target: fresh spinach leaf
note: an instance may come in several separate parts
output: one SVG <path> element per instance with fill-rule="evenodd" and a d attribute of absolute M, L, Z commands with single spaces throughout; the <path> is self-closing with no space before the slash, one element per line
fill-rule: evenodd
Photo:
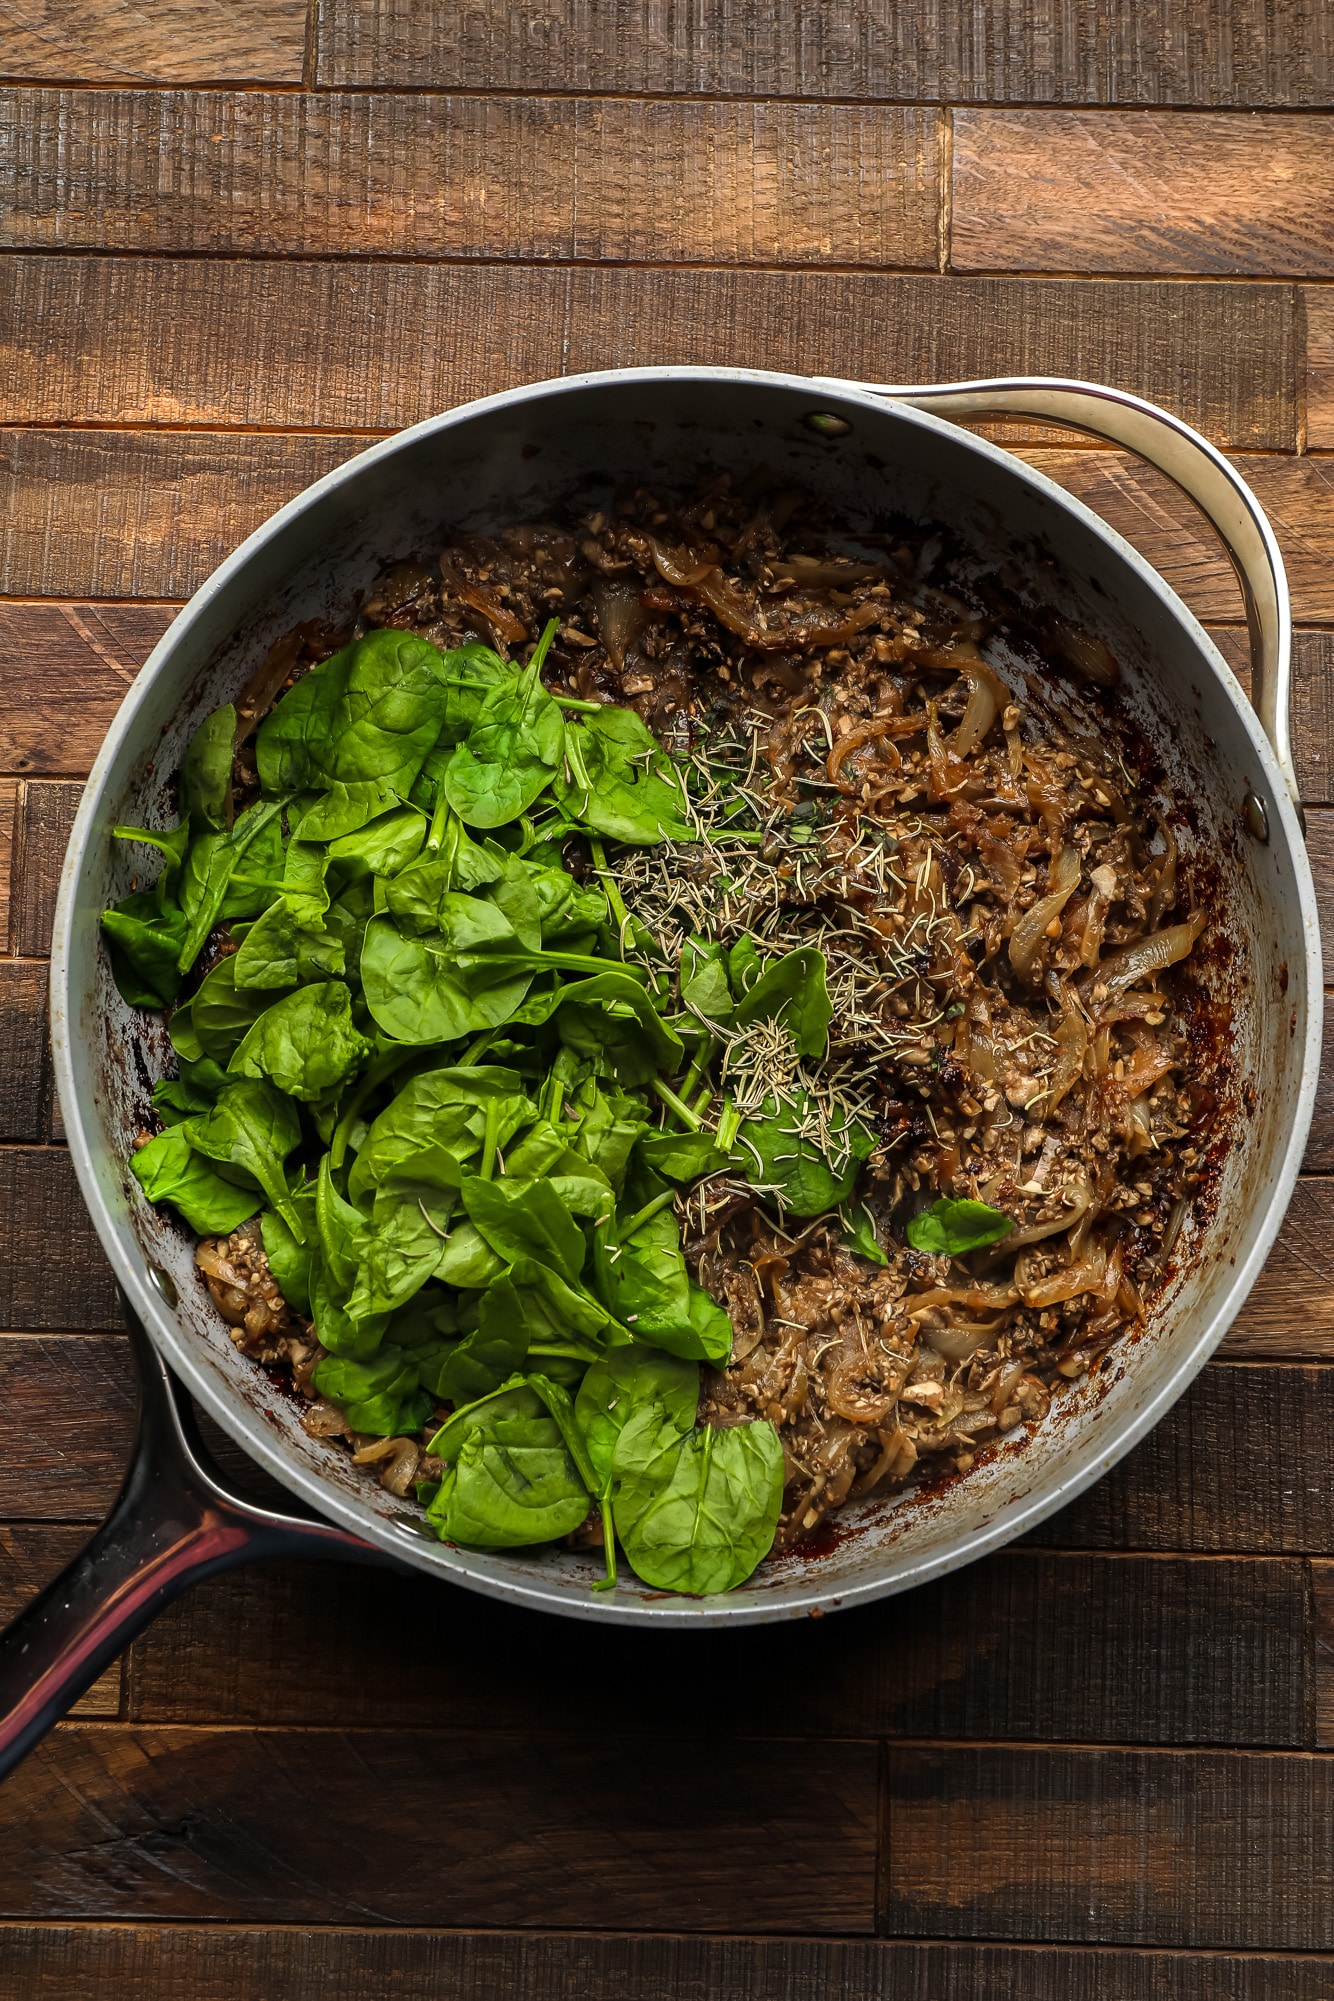
<path fill-rule="evenodd" d="M 490 1246 L 508 1263 L 527 1257 L 546 1265 L 571 1284 L 578 1276 L 587 1253 L 583 1233 L 546 1178 L 485 1180 L 473 1174 L 464 1178 L 461 1194 L 465 1212 Z"/>
<path fill-rule="evenodd" d="M 300 1142 L 300 1122 L 293 1102 L 264 1081 L 240 1080 L 225 1087 L 211 1111 L 173 1130 L 183 1132 L 195 1150 L 217 1163 L 225 1178 L 260 1188 L 297 1239 L 302 1240 L 305 1229 L 291 1201 L 284 1170 L 285 1159 Z"/>
<path fill-rule="evenodd" d="M 695 1426 L 700 1390 L 698 1364 L 637 1344 L 610 1349 L 587 1370 L 573 1405 L 595 1470 L 604 1483 L 611 1479 L 618 1440 L 632 1416 L 646 1407 L 657 1406 L 663 1422 L 671 1422 L 682 1436 Z"/>
<path fill-rule="evenodd" d="M 341 884 L 376 876 L 391 878 L 416 860 L 426 839 L 427 825 L 425 815 L 412 806 L 398 806 L 352 833 L 331 841 L 327 849 L 327 866 Z"/>
<path fill-rule="evenodd" d="M 513 683 L 501 683 L 485 696 L 467 739 L 456 748 L 443 776 L 443 790 L 450 806 L 468 826 L 492 828 L 511 822 L 527 811 L 558 770 L 564 753 L 565 728 L 560 710 L 540 681 L 540 666 L 554 628 L 553 622 L 529 665 Z"/>
<path fill-rule="evenodd" d="M 189 926 L 184 913 L 172 907 L 161 910 L 153 893 L 139 890 L 103 913 L 101 921 L 116 986 L 123 999 L 131 1006 L 155 1008 L 170 1006 L 179 993 L 182 981 L 180 961 Z"/>
<path fill-rule="evenodd" d="M 179 1077 L 172 1079 L 162 1079 L 154 1086 L 151 1096 L 152 1105 L 165 1125 L 177 1124 L 190 1117 L 209 1110 L 228 1081 L 226 1072 L 209 1058 L 197 1061 L 181 1060 Z"/>
<path fill-rule="evenodd" d="M 660 1073 L 674 1074 L 685 1053 L 680 1039 L 657 1013 L 643 985 L 625 971 L 609 971 L 569 985 L 561 993 L 556 1017 L 558 1032 L 565 1046 L 591 1062 L 597 1075 L 630 1087 L 646 1083 Z"/>
<path fill-rule="evenodd" d="M 619 1240 L 614 1219 L 594 1230 L 594 1273 L 597 1291 L 616 1319 L 630 1331 L 635 1339 L 687 1359 L 706 1360 L 723 1367 L 732 1352 L 733 1330 L 729 1317 L 688 1276 L 674 1215 L 667 1209 L 652 1217 L 624 1243 Z"/>
<path fill-rule="evenodd" d="M 518 956 L 519 942 L 506 916 L 492 904 L 472 896 L 449 894 L 441 898 L 442 929 L 427 937 L 406 936 L 394 919 L 382 915 L 368 923 L 361 958 L 361 976 L 370 1012 L 383 1032 L 402 1042 L 421 1044 L 458 1040 L 504 1024 L 524 998 L 533 977 L 532 969 Z"/>
<path fill-rule="evenodd" d="M 905 1233 L 910 1247 L 921 1252 L 960 1256 L 998 1241 L 1014 1228 L 1013 1218 L 978 1201 L 963 1199 L 941 1198 L 909 1222 Z"/>
<path fill-rule="evenodd" d="M 502 1149 L 536 1115 L 536 1107 L 526 1095 L 519 1072 L 497 1065 L 435 1067 L 420 1071 L 408 1080 L 372 1123 L 348 1178 L 349 1196 L 358 1203 L 396 1167 L 430 1145 L 445 1147 L 463 1164 L 480 1152 L 491 1120 L 495 1145 Z"/>
<path fill-rule="evenodd" d="M 853 1203 L 844 1206 L 840 1212 L 840 1227 L 844 1243 L 857 1254 L 878 1265 L 887 1265 L 889 1261 L 878 1239 L 873 1222 L 866 1208 L 861 1203 Z"/>
<path fill-rule="evenodd" d="M 653 844 L 665 839 L 691 840 L 695 833 L 684 816 L 683 794 L 670 761 L 635 711 L 608 705 L 567 731 L 571 779 L 560 778 L 552 789 L 565 810 L 598 834 L 635 844 Z"/>
<path fill-rule="evenodd" d="M 677 1182 L 690 1183 L 704 1175 L 720 1171 L 727 1166 L 727 1158 L 717 1150 L 712 1134 L 668 1131 L 646 1132 L 639 1142 L 638 1151 L 645 1164 L 657 1173 Z"/>
<path fill-rule="evenodd" d="M 682 1435 L 673 1420 L 662 1421 L 661 1406 L 647 1406 L 634 1415 L 619 1436 L 615 1459 L 614 1517 L 626 1558 L 640 1578 L 655 1588 L 709 1596 L 743 1584 L 771 1548 L 782 1503 L 785 1455 L 776 1429 L 765 1420 L 724 1429 L 703 1426 Z"/>
<path fill-rule="evenodd" d="M 497 1414 L 495 1405 L 478 1411 L 451 1452 L 449 1467 L 428 1513 L 442 1539 L 488 1548 L 518 1547 L 557 1539 L 578 1527 L 588 1512 L 590 1496 L 558 1425 L 533 1391 L 521 1392 L 537 1406 L 536 1414 Z M 510 1407 L 517 1398 L 512 1390 L 496 1401 Z"/>
<path fill-rule="evenodd" d="M 432 1399 L 419 1389 L 416 1364 L 399 1349 L 386 1345 L 373 1359 L 361 1360 L 341 1355 L 323 1357 L 313 1372 L 314 1387 L 324 1396 L 342 1408 L 353 1431 L 385 1436 L 416 1432 L 431 1413 Z"/>
<path fill-rule="evenodd" d="M 875 1150 L 875 1135 L 856 1121 L 837 1122 L 831 1128 L 835 1146 L 847 1150 L 831 1162 L 802 1131 L 810 1112 L 804 1093 L 797 1092 L 792 1103 L 781 1105 L 769 1099 L 759 1117 L 741 1123 L 732 1162 L 754 1183 L 779 1190 L 783 1206 L 799 1217 L 816 1216 L 847 1201 L 852 1195 L 862 1162 Z"/>
<path fill-rule="evenodd" d="M 193 827 L 223 831 L 230 825 L 232 800 L 232 762 L 238 721 L 234 706 L 229 703 L 215 711 L 200 724 L 191 739 L 182 764 L 179 785 L 180 811 Z"/>
<path fill-rule="evenodd" d="M 520 1370 L 528 1351 L 529 1337 L 518 1293 L 507 1274 L 496 1278 L 481 1296 L 478 1326 L 461 1340 L 439 1372 L 438 1385 L 440 1397 L 459 1406 L 470 1403 L 490 1393 Z"/>
<path fill-rule="evenodd" d="M 305 1235 L 300 1243 L 283 1220 L 270 1208 L 261 1215 L 261 1231 L 265 1253 L 273 1276 L 286 1301 L 299 1313 L 310 1316 L 313 1268 L 319 1241 L 314 1188 L 307 1186 L 293 1192 L 292 1203 L 301 1219 Z"/>
<path fill-rule="evenodd" d="M 205 1057 L 224 1067 L 255 1022 L 274 1004 L 274 989 L 248 987 L 238 982 L 240 953 L 224 957 L 209 972 L 192 998 L 175 1009 L 168 1028 L 172 1043 L 182 1061 L 197 1061 Z"/>
<path fill-rule="evenodd" d="M 192 1147 L 183 1124 L 172 1125 L 131 1156 L 130 1167 L 150 1202 L 171 1202 L 191 1227 L 201 1234 L 227 1235 L 256 1212 L 262 1200 L 255 1192 L 225 1179 Z"/>
<path fill-rule="evenodd" d="M 799 1054 L 816 1058 L 825 1054 L 832 1011 L 826 984 L 826 963 L 823 953 L 813 947 L 801 947 L 768 964 L 735 1008 L 734 1025 L 738 1030 L 760 1019 L 776 1020 L 786 1027 Z"/>
<path fill-rule="evenodd" d="M 245 1077 L 268 1076 L 285 1094 L 310 1103 L 342 1083 L 370 1056 L 372 1045 L 353 1025 L 351 992 L 343 982 L 330 981 L 303 988 L 270 1006 L 251 1027 L 229 1061 L 229 1072 Z"/>

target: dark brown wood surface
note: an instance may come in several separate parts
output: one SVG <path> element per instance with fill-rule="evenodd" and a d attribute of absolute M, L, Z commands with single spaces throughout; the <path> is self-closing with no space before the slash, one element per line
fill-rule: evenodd
<path fill-rule="evenodd" d="M 1302 0 L 882 4 L 882 0 L 309 0 L 0 0 L 0 1618 L 12 1614 L 70 1558 L 113 1500 L 134 1428 L 134 1391 L 113 1283 L 79 1200 L 53 1095 L 44 1010 L 53 893 L 79 789 L 128 684 L 183 600 L 272 508 L 379 436 L 465 398 L 566 371 L 657 362 L 741 362 L 887 383 L 1039 371 L 1113 382 L 1169 405 L 1236 457 L 1273 517 L 1294 589 L 1295 746 L 1327 936 L 1334 919 L 1334 15 Z M 1270 1262 L 1218 1356 L 1138 1450 L 1020 1545 L 920 1592 L 835 1618 L 726 1635 L 651 1635 L 547 1620 L 412 1577 L 319 1563 L 264 1566 L 205 1584 L 151 1626 L 5 1788 L 0 1805 L 0 1996 L 26 2001 L 790 2001 L 1317 2001 L 1334 1981 L 1334 1036 L 1329 1039 L 1303 1178 Z M 1123 456 L 1037 427 L 995 434 L 1099 510 L 1162 570 L 1247 678 L 1243 609 L 1231 567 L 1171 486 Z M 262 1499 L 265 1477 L 213 1433 L 226 1474 Z"/>

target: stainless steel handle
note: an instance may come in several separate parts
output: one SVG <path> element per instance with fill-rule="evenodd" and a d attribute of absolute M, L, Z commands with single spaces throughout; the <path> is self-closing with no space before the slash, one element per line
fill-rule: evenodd
<path fill-rule="evenodd" d="M 1302 811 L 1290 744 L 1291 609 L 1285 569 L 1273 530 L 1254 493 L 1225 457 L 1208 440 L 1172 414 L 1144 400 L 1109 387 L 1058 378 L 1020 377 L 929 385 L 843 384 L 950 417 L 1005 417 L 1035 419 L 1091 433 L 1130 450 L 1163 473 L 1196 505 L 1219 535 L 1240 579 L 1246 608 L 1252 655 L 1252 700 L 1300 820 Z"/>

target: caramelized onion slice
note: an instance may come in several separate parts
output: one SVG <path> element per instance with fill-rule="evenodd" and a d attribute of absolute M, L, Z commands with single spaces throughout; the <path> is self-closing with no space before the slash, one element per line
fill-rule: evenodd
<path fill-rule="evenodd" d="M 1106 987 L 1109 999 L 1115 997 L 1140 979 L 1154 975 L 1188 956 L 1208 923 L 1207 912 L 1197 910 L 1187 921 L 1154 932 L 1121 948 L 1094 970 L 1092 978 L 1096 984 Z"/>
<path fill-rule="evenodd" d="M 1051 872 L 1049 893 L 1037 901 L 1019 921 L 1010 939 L 1009 956 L 1014 971 L 1022 978 L 1032 979 L 1037 951 L 1049 924 L 1059 916 L 1078 883 L 1080 874 L 1080 859 L 1078 851 L 1072 843 L 1066 843 Z"/>
<path fill-rule="evenodd" d="M 948 746 L 954 756 L 962 760 L 983 740 L 995 719 L 1011 699 L 1008 687 L 982 657 L 974 642 L 963 640 L 954 647 L 950 657 L 957 662 L 961 675 L 968 681 L 969 695 L 964 715 Z"/>

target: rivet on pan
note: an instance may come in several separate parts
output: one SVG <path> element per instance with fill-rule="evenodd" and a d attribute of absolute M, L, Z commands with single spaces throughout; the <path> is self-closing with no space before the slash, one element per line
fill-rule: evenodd
<path fill-rule="evenodd" d="M 813 412 L 806 415 L 803 420 L 806 427 L 820 436 L 828 438 L 840 438 L 849 434 L 852 428 L 848 421 L 830 412 Z"/>
<path fill-rule="evenodd" d="M 151 1264 L 148 1269 L 149 1280 L 169 1307 L 174 1308 L 178 1305 L 179 1297 L 176 1285 L 170 1274 L 161 1265 Z"/>
<path fill-rule="evenodd" d="M 1262 800 L 1253 792 L 1248 792 L 1245 798 L 1243 808 L 1245 820 L 1249 831 L 1260 841 L 1267 844 L 1269 840 L 1269 823 L 1267 809 Z"/>

